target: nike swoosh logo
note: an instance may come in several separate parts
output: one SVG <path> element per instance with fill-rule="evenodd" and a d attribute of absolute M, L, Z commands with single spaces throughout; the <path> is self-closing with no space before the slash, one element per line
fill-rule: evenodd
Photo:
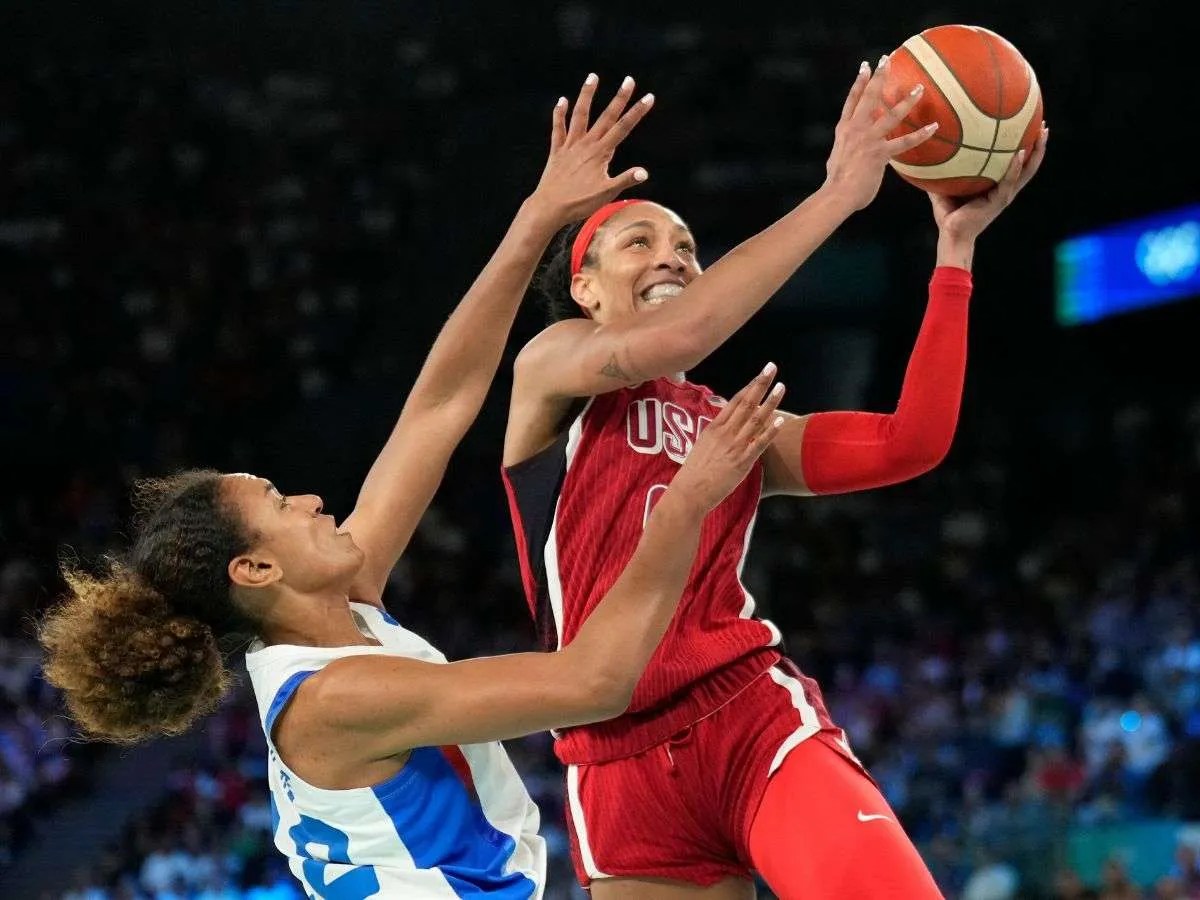
<path fill-rule="evenodd" d="M 857 818 L 859 822 L 867 822 L 875 820 L 883 820 L 895 822 L 896 821 L 889 816 L 880 814 L 864 814 L 860 809 L 857 813 Z"/>

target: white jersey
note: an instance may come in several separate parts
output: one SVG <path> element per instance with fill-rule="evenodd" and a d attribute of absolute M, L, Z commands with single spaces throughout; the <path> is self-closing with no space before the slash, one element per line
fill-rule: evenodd
<path fill-rule="evenodd" d="M 375 898 L 438 900 L 480 896 L 532 900 L 543 897 L 546 866 L 545 843 L 538 834 L 539 814 L 501 743 L 415 748 L 398 774 L 372 787 L 341 790 L 320 789 L 301 780 L 280 759 L 272 741 L 272 725 L 302 682 L 335 659 L 352 655 L 389 654 L 443 664 L 446 658 L 422 638 L 403 628 L 382 609 L 352 602 L 351 607 L 364 634 L 379 641 L 381 646 L 312 647 L 256 644 L 245 656 L 268 746 L 274 840 L 309 897 L 348 900 Z"/>

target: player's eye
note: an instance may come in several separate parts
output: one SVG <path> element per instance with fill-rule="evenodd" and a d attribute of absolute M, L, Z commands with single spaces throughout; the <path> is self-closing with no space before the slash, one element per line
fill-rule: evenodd
<path fill-rule="evenodd" d="M 627 246 L 636 246 L 649 247 L 650 243 L 648 238 L 644 236 L 636 236 L 631 238 Z"/>

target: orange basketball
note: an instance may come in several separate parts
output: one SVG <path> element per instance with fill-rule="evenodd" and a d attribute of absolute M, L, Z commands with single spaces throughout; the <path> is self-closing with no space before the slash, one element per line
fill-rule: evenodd
<path fill-rule="evenodd" d="M 920 82 L 925 86 L 924 95 L 901 125 L 889 136 L 895 137 L 937 120 L 939 130 L 926 142 L 891 161 L 900 176 L 923 189 L 944 195 L 969 196 L 988 191 L 1005 173 L 1018 149 L 1032 150 L 1041 128 L 1044 106 L 1034 70 L 1012 44 L 992 31 L 976 26 L 946 25 L 928 29 L 908 39 L 891 56 L 883 94 L 889 104 L 895 104 Z"/>

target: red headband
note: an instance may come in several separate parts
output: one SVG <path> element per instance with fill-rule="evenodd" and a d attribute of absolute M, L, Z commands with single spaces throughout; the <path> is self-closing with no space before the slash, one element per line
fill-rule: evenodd
<path fill-rule="evenodd" d="M 603 206 L 589 217 L 585 222 L 573 243 L 571 254 L 571 276 L 578 274 L 581 269 L 584 257 L 596 232 L 612 215 L 630 205 L 645 202 L 638 198 L 617 200 Z"/>

